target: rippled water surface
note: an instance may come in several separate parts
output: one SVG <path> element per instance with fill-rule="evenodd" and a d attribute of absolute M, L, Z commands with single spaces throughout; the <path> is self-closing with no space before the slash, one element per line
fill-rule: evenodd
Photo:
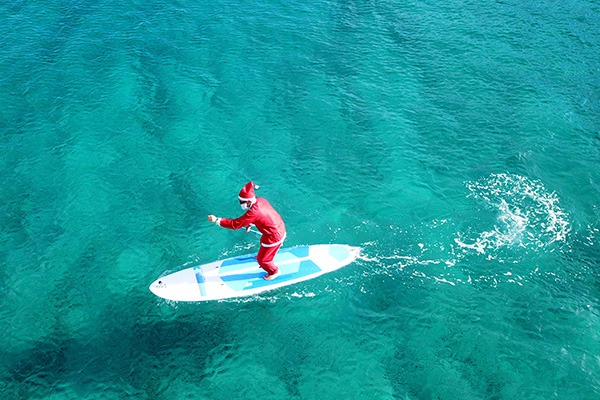
<path fill-rule="evenodd" d="M 58 1 L 51 4 L 11 0 L 0 3 L 0 152 L 0 324 L 0 399 L 590 399 L 600 397 L 600 69 L 600 7 L 596 1 L 531 2 L 413 1 L 234 2 L 230 1 Z M 157 277 L 189 266 L 257 251 L 256 236 L 222 230 L 206 222 L 206 215 L 239 216 L 236 193 L 248 179 L 261 185 L 259 192 L 280 211 L 288 227 L 287 245 L 341 243 L 362 247 L 361 259 L 346 268 L 316 279 L 254 297 L 209 303 L 169 303 L 154 296 L 147 287 Z"/>

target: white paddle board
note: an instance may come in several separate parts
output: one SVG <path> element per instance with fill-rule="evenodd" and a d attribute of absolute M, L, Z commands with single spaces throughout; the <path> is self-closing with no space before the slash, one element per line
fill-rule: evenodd
<path fill-rule="evenodd" d="M 246 255 L 192 267 L 161 277 L 151 284 L 149 288 L 155 295 L 169 300 L 180 301 L 198 301 L 215 300 L 252 295 L 317 277 L 326 273 L 336 270 L 353 262 L 358 256 L 361 248 L 338 244 L 322 245 L 301 246 L 279 250 L 274 260 L 275 264 L 279 267 L 280 273 L 277 277 L 269 281 L 262 279 L 266 272 L 258 266 L 254 255 Z"/>

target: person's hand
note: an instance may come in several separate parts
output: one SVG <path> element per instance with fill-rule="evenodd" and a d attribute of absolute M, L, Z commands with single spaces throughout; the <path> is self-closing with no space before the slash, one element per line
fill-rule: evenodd
<path fill-rule="evenodd" d="M 215 223 L 217 219 L 217 217 L 216 216 L 211 214 L 212 215 L 208 215 L 208 221 L 212 223 Z"/>

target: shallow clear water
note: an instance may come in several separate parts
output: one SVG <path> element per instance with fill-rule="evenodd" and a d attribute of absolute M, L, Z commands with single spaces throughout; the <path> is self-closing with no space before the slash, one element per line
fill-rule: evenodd
<path fill-rule="evenodd" d="M 600 7 L 595 1 L 530 3 L 511 0 L 493 3 L 461 2 L 334 1 L 322 2 L 62 1 L 52 5 L 10 0 L 0 4 L 2 51 L 0 58 L 0 216 L 0 323 L 0 397 L 32 399 L 342 399 L 588 399 L 600 396 L 600 278 L 600 52 Z M 237 192 L 248 179 L 261 185 L 258 195 L 268 198 L 284 217 L 289 231 L 286 245 L 344 243 L 362 247 L 362 259 L 344 269 L 298 285 L 239 300 L 193 304 L 165 302 L 148 292 L 148 285 L 159 276 L 191 265 L 257 251 L 256 236 L 222 230 L 206 222 L 206 215 L 238 216 Z"/>

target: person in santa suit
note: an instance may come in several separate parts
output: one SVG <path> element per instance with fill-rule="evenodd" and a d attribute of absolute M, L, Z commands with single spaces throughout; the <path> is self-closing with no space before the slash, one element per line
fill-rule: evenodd
<path fill-rule="evenodd" d="M 251 224 L 255 226 L 262 234 L 260 241 L 260 248 L 256 257 L 259 266 L 268 273 L 262 277 L 266 280 L 271 280 L 279 275 L 279 269 L 273 261 L 276 254 L 286 237 L 286 230 L 285 225 L 281 217 L 270 204 L 266 199 L 255 196 L 254 190 L 259 188 L 252 182 L 248 182 L 241 190 L 238 195 L 240 206 L 246 212 L 241 216 L 235 219 L 223 218 L 219 218 L 214 215 L 208 215 L 208 221 L 215 223 L 224 228 L 235 230 L 245 227 L 249 232 Z"/>

